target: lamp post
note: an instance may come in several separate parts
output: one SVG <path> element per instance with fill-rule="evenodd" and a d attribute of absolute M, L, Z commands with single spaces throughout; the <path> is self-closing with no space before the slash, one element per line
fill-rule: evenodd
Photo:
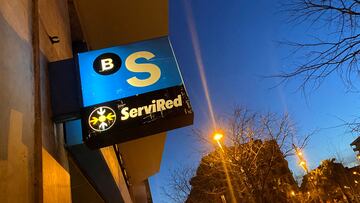
<path fill-rule="evenodd" d="M 293 146 L 295 150 L 296 155 L 299 161 L 298 164 L 305 172 L 305 174 L 308 174 L 309 171 L 308 170 L 306 161 L 301 150 L 294 144 L 293 145 Z M 311 184 L 314 188 L 315 190 L 315 187 L 312 182 Z M 294 196 L 293 193 L 292 195 Z M 310 198 L 309 196 L 308 198 Z"/>
<path fill-rule="evenodd" d="M 306 161 L 304 157 L 303 158 L 303 154 L 299 148 L 293 144 L 293 146 L 295 150 L 297 156 L 299 160 L 299 163 L 298 163 L 300 167 L 304 170 L 306 174 L 308 174 L 308 170 Z"/>
<path fill-rule="evenodd" d="M 305 171 L 305 174 L 309 174 L 308 167 L 307 169 L 307 164 L 302 152 L 294 143 L 293 146 L 295 150 L 297 156 L 299 160 L 299 163 L 298 163 L 301 168 Z M 315 184 L 314 184 L 312 180 L 309 181 L 312 186 L 314 189 L 321 203 L 323 203 L 323 202 L 321 198 L 319 192 L 318 194 L 318 190 Z"/>
<path fill-rule="evenodd" d="M 227 186 L 228 184 L 231 200 L 232 203 L 236 203 L 236 199 L 235 197 L 233 188 L 230 177 L 226 162 L 226 155 L 224 150 L 220 142 L 220 140 L 225 136 L 220 132 L 218 131 L 213 134 L 213 138 L 217 143 L 221 149 L 222 151 L 220 154 L 222 165 L 223 163 L 223 166 L 226 178 Z M 224 201 L 226 202 L 225 196 L 223 195 L 222 194 L 221 198 L 224 203 Z"/>

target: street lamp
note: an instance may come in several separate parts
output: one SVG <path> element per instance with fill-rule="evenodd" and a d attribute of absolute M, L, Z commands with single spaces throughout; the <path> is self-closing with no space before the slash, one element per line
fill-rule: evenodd
<path fill-rule="evenodd" d="M 226 180 L 228 185 L 231 197 L 231 201 L 232 203 L 236 203 L 236 200 L 233 188 L 231 181 L 230 176 L 226 163 L 226 154 L 220 142 L 220 141 L 224 136 L 222 132 L 216 131 L 213 135 L 213 139 L 217 142 L 222 151 L 222 152 L 218 153 L 220 154 L 222 165 L 223 163 L 224 171 L 226 176 Z M 226 201 L 225 196 L 221 196 L 222 202 Z M 229 161 L 231 161 L 230 158 Z"/>
<path fill-rule="evenodd" d="M 298 147 L 293 144 L 293 146 L 295 150 L 297 156 L 299 160 L 299 165 L 307 174 L 308 172 L 308 170 L 305 158 L 304 159 L 303 154 Z"/>
<path fill-rule="evenodd" d="M 213 136 L 213 138 L 218 144 L 220 148 L 224 151 L 222 146 L 220 142 L 220 141 L 223 137 L 223 134 L 220 132 L 215 132 Z"/>
<path fill-rule="evenodd" d="M 299 166 L 304 170 L 306 174 L 310 174 L 309 173 L 306 162 L 305 157 L 304 159 L 303 154 L 299 148 L 294 144 L 293 145 L 293 146 L 295 150 L 297 156 L 299 160 Z M 310 181 L 309 181 L 315 191 L 315 195 L 316 193 L 318 198 L 321 203 L 323 202 L 321 198 L 317 188 L 313 181 L 314 177 L 312 176 L 310 176 Z M 310 196 L 310 192 L 308 192 L 308 196 Z"/>
<path fill-rule="evenodd" d="M 301 166 L 305 172 L 308 173 L 308 171 L 307 166 L 305 161 L 300 161 L 299 164 L 300 168 Z"/>
<path fill-rule="evenodd" d="M 218 141 L 223 138 L 223 134 L 219 132 L 216 132 L 213 137 L 214 140 Z"/>

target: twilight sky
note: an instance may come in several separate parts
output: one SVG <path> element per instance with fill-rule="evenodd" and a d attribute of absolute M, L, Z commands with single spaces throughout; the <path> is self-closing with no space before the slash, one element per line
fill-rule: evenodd
<path fill-rule="evenodd" d="M 345 87 L 337 75 L 330 76 L 317 90 L 310 93 L 305 97 L 302 92 L 296 91 L 299 80 L 295 79 L 287 85 L 272 88 L 277 84 L 278 80 L 261 77 L 273 74 L 286 69 L 303 60 L 301 55 L 286 57 L 292 48 L 284 46 L 280 46 L 274 41 L 287 40 L 304 42 L 315 36 L 329 38 L 328 28 L 314 26 L 310 28 L 308 23 L 297 25 L 286 23 L 286 13 L 279 12 L 278 0 L 229 0 L 225 1 L 217 0 L 175 0 L 170 2 L 170 37 L 190 98 L 195 114 L 194 125 L 168 132 L 160 172 L 149 179 L 154 202 L 170 202 L 162 195 L 161 186 L 165 185 L 171 169 L 180 167 L 184 165 L 192 165 L 197 167 L 202 155 L 198 150 L 203 148 L 211 150 L 210 146 L 201 146 L 192 135 L 192 129 L 207 129 L 212 125 L 199 72 L 196 56 L 201 58 L 215 114 L 220 117 L 230 113 L 235 105 L 242 105 L 253 111 L 265 113 L 269 111 L 281 114 L 288 112 L 291 118 L 298 126 L 298 132 L 300 136 L 316 129 L 320 130 L 312 136 L 304 152 L 310 168 L 314 168 L 324 159 L 335 157 L 339 157 L 351 162 L 356 158 L 349 144 L 357 137 L 348 133 L 346 128 L 342 127 L 333 128 L 343 122 L 339 118 L 352 121 L 360 110 L 359 100 L 360 94 L 347 92 Z M 295 175 L 303 173 L 296 165 L 296 157 L 291 157 L 288 161 Z M 197 38 L 195 45 L 192 36 Z M 193 27 L 193 33 L 188 29 Z M 193 51 L 198 47 L 198 52 Z"/>

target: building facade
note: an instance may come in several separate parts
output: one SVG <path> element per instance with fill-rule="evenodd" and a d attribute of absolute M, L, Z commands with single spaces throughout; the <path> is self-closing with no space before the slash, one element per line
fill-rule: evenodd
<path fill-rule="evenodd" d="M 168 2 L 164 0 L 148 1 L 144 0 L 133 2 L 128 1 L 72 0 L 3 0 L 0 4 L 0 104 L 1 115 L 0 120 L 0 202 L 91 202 L 140 202 L 151 202 L 151 195 L 147 178 L 159 171 L 162 153 L 166 135 L 162 133 L 126 143 L 97 150 L 88 150 L 82 142 L 76 130 L 71 130 L 74 120 L 55 123 L 52 103 L 50 95 L 57 93 L 51 92 L 48 64 L 54 62 L 74 58 L 79 51 L 90 50 L 113 46 L 168 35 Z"/>
<path fill-rule="evenodd" d="M 356 154 L 357 159 L 360 160 L 360 153 L 359 155 L 360 149 L 360 137 L 356 137 L 358 138 L 354 140 L 350 145 L 351 146 L 353 150 Z"/>

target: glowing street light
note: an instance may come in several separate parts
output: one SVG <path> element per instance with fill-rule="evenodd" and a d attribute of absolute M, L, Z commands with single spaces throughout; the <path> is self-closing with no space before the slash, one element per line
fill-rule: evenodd
<path fill-rule="evenodd" d="M 307 165 L 306 162 L 303 157 L 298 157 L 301 158 L 299 162 L 299 166 L 302 167 L 305 172 L 308 173 Z"/>
<path fill-rule="evenodd" d="M 220 140 L 225 136 L 220 132 L 215 132 L 213 136 L 213 139 L 217 142 L 219 146 L 222 150 L 223 151 L 224 151 L 222 146 L 220 142 Z"/>
<path fill-rule="evenodd" d="M 223 134 L 218 132 L 216 132 L 213 137 L 214 140 L 217 141 L 218 141 L 223 138 Z"/>
<path fill-rule="evenodd" d="M 293 146 L 296 152 L 296 154 L 299 160 L 299 165 L 307 174 L 308 172 L 308 170 L 305 158 L 304 159 L 303 154 L 298 147 L 293 144 Z"/>
<path fill-rule="evenodd" d="M 308 171 L 306 163 L 303 159 L 302 161 L 299 162 L 299 166 L 302 167 L 305 172 L 308 173 Z"/>
<path fill-rule="evenodd" d="M 233 188 L 228 170 L 226 163 L 226 155 L 224 150 L 220 142 L 220 141 L 224 136 L 222 132 L 216 131 L 213 135 L 213 139 L 217 142 L 222 151 L 223 152 L 218 154 L 220 154 L 222 165 L 223 163 L 224 170 L 226 177 L 226 181 L 228 185 L 230 193 L 231 201 L 232 203 L 236 203 L 236 200 Z M 222 200 L 222 202 L 226 202 L 225 196 L 221 196 Z M 231 161 L 230 158 L 229 161 Z"/>

